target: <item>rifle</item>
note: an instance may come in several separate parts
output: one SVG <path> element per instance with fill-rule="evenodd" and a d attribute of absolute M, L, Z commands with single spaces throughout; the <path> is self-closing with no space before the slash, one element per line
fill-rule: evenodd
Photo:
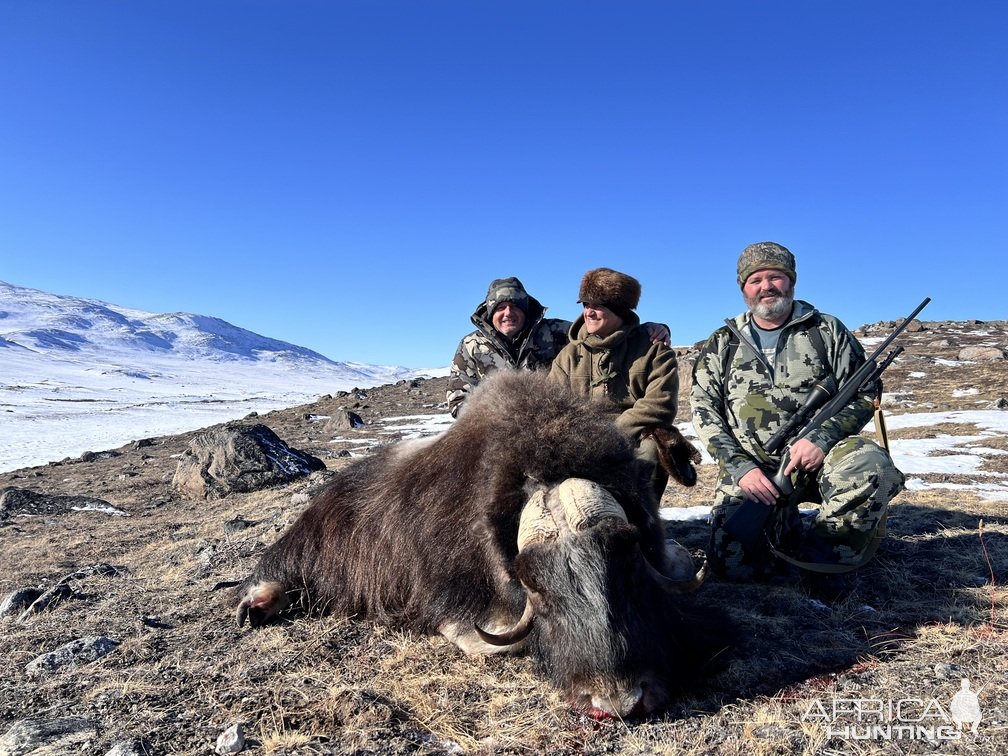
<path fill-rule="evenodd" d="M 849 404 L 864 387 L 875 382 L 895 359 L 905 350 L 901 345 L 882 358 L 882 354 L 930 302 L 930 297 L 926 297 L 866 359 L 864 363 L 837 390 L 833 379 L 815 383 L 801 406 L 783 427 L 769 439 L 763 448 L 771 455 L 815 431 Z M 771 480 L 779 492 L 776 506 L 769 507 L 758 501 L 746 499 L 722 525 L 726 532 L 741 543 L 744 549 L 749 550 L 759 542 L 771 517 L 776 509 L 790 504 L 794 489 L 790 476 L 783 474 L 790 460 L 790 452 L 785 449 L 776 472 Z M 734 329 L 740 341 L 743 337 L 731 321 L 728 326 Z"/>

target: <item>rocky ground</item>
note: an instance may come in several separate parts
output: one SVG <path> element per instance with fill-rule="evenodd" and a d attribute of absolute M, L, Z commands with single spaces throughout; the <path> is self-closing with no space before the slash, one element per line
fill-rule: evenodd
<path fill-rule="evenodd" d="M 567 709 L 560 695 L 544 686 L 526 658 L 466 658 L 446 643 L 342 617 L 298 617 L 251 632 L 238 630 L 220 584 L 242 578 L 330 475 L 377 444 L 398 440 L 407 424 L 395 418 L 426 416 L 432 429 L 446 426 L 443 378 L 356 391 L 243 421 L 265 425 L 290 446 L 321 459 L 327 468 L 279 485 L 207 500 L 171 486 L 195 433 L 152 439 L 36 468 L 0 474 L 0 599 L 14 597 L 0 612 L 0 753 L 195 754 L 226 752 L 230 743 L 249 754 L 493 753 L 626 754 L 649 753 L 803 754 L 864 753 L 1004 753 L 1008 747 L 1008 630 L 1003 582 L 1008 574 L 1008 502 L 984 497 L 978 484 L 1008 477 L 1008 437 L 987 434 L 981 469 L 929 479 L 964 487 L 903 492 L 890 511 L 889 534 L 874 561 L 860 572 L 850 595 L 830 606 L 814 603 L 797 585 L 757 586 L 708 581 L 696 598 L 725 606 L 743 636 L 726 669 L 680 699 L 664 717 L 642 722 L 597 722 Z M 1008 408 L 1008 323 L 915 323 L 901 341 L 907 350 L 885 375 L 889 413 Z M 984 714 L 976 733 L 961 734 L 941 718 L 963 677 L 970 680 Z M 694 489 L 670 489 L 662 503 L 669 508 L 707 503 L 715 471 L 706 464 Z M 983 435 L 973 424 L 956 423 L 894 431 L 894 438 Z M 706 539 L 703 522 L 669 523 L 670 535 L 699 553 Z M 688 373 L 695 349 L 683 349 L 681 420 L 688 420 Z M 871 345 L 893 324 L 877 324 L 857 331 Z M 910 730 L 866 731 L 867 726 L 911 723 Z"/>

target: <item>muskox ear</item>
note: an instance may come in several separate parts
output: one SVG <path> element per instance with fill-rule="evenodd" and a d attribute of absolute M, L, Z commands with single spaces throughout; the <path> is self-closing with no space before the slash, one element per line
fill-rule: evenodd
<path fill-rule="evenodd" d="M 523 586 L 527 593 L 543 594 L 547 581 L 546 577 L 551 570 L 553 549 L 547 544 L 528 544 L 514 559 L 514 573 Z"/>
<path fill-rule="evenodd" d="M 634 552 L 640 540 L 640 535 L 637 527 L 625 522 L 609 521 L 596 529 L 596 535 L 610 553 L 621 555 Z"/>
<path fill-rule="evenodd" d="M 636 527 L 624 523 L 611 525 L 600 531 L 598 535 L 609 558 L 610 563 L 614 565 L 618 564 L 630 574 L 636 574 L 642 554 L 641 533 Z"/>

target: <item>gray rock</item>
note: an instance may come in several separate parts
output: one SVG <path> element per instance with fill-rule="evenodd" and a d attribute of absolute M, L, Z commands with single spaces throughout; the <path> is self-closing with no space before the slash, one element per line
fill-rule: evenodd
<path fill-rule="evenodd" d="M 33 604 L 43 593 L 43 589 L 27 587 L 16 590 L 7 596 L 0 605 L 0 617 L 14 613 L 20 613 Z"/>
<path fill-rule="evenodd" d="M 45 610 L 53 608 L 58 604 L 74 595 L 73 589 L 69 586 L 65 580 L 62 580 L 53 587 L 39 594 L 37 598 L 22 611 L 18 618 L 18 622 L 23 622 L 33 615 Z"/>
<path fill-rule="evenodd" d="M 117 511 L 108 501 L 91 497 L 46 494 L 23 488 L 7 487 L 0 490 L 0 520 L 21 514 L 38 515 L 48 515 L 61 514 L 80 509 L 92 510 Z"/>
<path fill-rule="evenodd" d="M 200 547 L 197 553 L 198 560 L 202 567 L 209 568 L 214 562 L 218 554 L 218 547 L 216 543 L 208 542 L 201 542 Z"/>
<path fill-rule="evenodd" d="M 242 722 L 237 722 L 219 735 L 216 742 L 216 753 L 221 754 L 234 754 L 243 750 L 245 745 L 244 730 L 244 726 Z"/>
<path fill-rule="evenodd" d="M 130 738 L 116 742 L 105 756 L 149 756 L 152 752 L 147 743 L 141 739 L 134 738 Z"/>
<path fill-rule="evenodd" d="M 20 756 L 30 754 L 34 756 L 63 756 L 67 754 L 83 752 L 87 743 L 96 737 L 96 726 L 91 722 L 83 718 L 68 717 L 51 719 L 26 719 L 15 722 L 0 739 L 0 756 Z"/>
<path fill-rule="evenodd" d="M 223 528 L 226 534 L 234 534 L 254 526 L 256 522 L 247 519 L 240 515 L 236 515 L 233 519 L 225 521 Z"/>
<path fill-rule="evenodd" d="M 284 483 L 325 467 L 322 461 L 315 457 L 290 447 L 266 426 L 231 423 L 219 428 L 210 430 L 195 436 L 179 462 L 171 486 L 181 494 L 196 498 L 220 498 L 236 492 L 249 492 Z"/>
<path fill-rule="evenodd" d="M 120 452 L 110 450 L 97 452 L 87 451 L 82 454 L 75 460 L 69 460 L 72 462 L 76 461 L 77 462 L 88 463 L 100 460 L 114 458 L 120 456 Z"/>
<path fill-rule="evenodd" d="M 153 615 L 145 615 L 140 618 L 142 624 L 146 627 L 157 629 L 173 629 L 175 626 L 163 621 L 158 617 Z"/>
<path fill-rule="evenodd" d="M 947 663 L 937 663 L 934 667 L 934 672 L 939 679 L 946 679 L 954 677 L 961 677 L 961 673 L 962 671 L 959 665 Z"/>
<path fill-rule="evenodd" d="M 965 361 L 994 361 L 1006 359 L 1006 355 L 1005 350 L 999 347 L 991 346 L 969 346 L 961 348 L 958 354 L 958 359 Z"/>
<path fill-rule="evenodd" d="M 40 655 L 26 665 L 25 671 L 28 676 L 39 676 L 50 673 L 64 667 L 74 667 L 79 664 L 93 662 L 105 656 L 118 646 L 118 642 L 103 636 L 92 636 L 72 641 L 50 652 Z"/>
<path fill-rule="evenodd" d="M 44 591 L 40 589 L 35 599 L 25 607 L 18 618 L 18 622 L 23 622 L 33 615 L 53 607 L 64 600 L 72 597 L 76 594 L 70 585 L 70 581 L 83 579 L 95 575 L 110 577 L 121 575 L 120 568 L 104 563 L 94 565 L 78 569 L 62 577 L 50 588 Z M 36 589 L 24 589 L 27 595 Z"/>
<path fill-rule="evenodd" d="M 363 419 L 357 414 L 349 410 L 340 410 L 333 414 L 324 427 L 324 431 L 328 433 L 344 430 L 350 430 L 366 426 Z"/>

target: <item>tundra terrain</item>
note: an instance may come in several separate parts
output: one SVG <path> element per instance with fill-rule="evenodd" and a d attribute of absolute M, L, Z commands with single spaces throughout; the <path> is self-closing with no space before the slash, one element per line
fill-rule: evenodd
<path fill-rule="evenodd" d="M 887 371 L 885 403 L 895 453 L 921 448 L 925 471 L 906 474 L 910 483 L 890 508 L 887 536 L 873 561 L 857 573 L 851 592 L 829 605 L 814 600 L 797 584 L 753 585 L 708 580 L 696 600 L 725 608 L 741 631 L 726 667 L 679 698 L 663 716 L 645 721 L 596 721 L 569 709 L 560 693 L 549 688 L 524 657 L 468 658 L 440 638 L 417 637 L 355 618 L 295 615 L 253 631 L 237 628 L 224 584 L 242 578 L 330 476 L 378 444 L 394 442 L 422 424 L 434 431 L 447 426 L 443 378 L 407 381 L 327 397 L 245 420 L 269 426 L 286 444 L 322 459 L 328 468 L 277 487 L 206 500 L 173 490 L 172 477 L 196 432 L 151 439 L 42 466 L 0 474 L 0 490 L 17 489 L 68 499 L 9 495 L 0 500 L 0 600 L 20 591 L 53 598 L 40 611 L 9 610 L 0 615 L 0 754 L 211 754 L 227 729 L 240 724 L 243 754 L 811 754 L 914 753 L 987 754 L 1008 752 L 1008 437 L 1003 418 L 1008 416 L 1008 323 L 916 322 L 900 340 L 907 350 Z M 716 466 L 702 464 L 696 488 L 669 488 L 662 503 L 670 510 L 710 504 Z M 983 715 L 974 732 L 959 728 L 949 716 L 963 680 L 968 680 Z M 703 519 L 669 520 L 667 533 L 701 557 L 708 530 Z M 679 422 L 689 422 L 688 385 L 695 347 L 679 349 L 682 386 Z M 78 640 L 87 649 L 63 664 L 46 655 Z M 856 331 L 870 349 L 893 325 L 877 324 Z M 337 427 L 350 411 L 364 423 Z"/>

